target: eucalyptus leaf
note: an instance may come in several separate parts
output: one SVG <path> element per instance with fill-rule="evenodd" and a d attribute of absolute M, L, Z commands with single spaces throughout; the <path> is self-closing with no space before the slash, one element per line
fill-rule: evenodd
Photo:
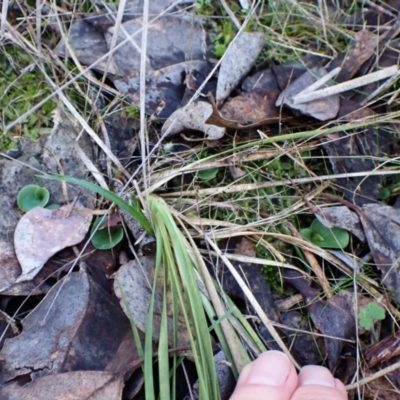
<path fill-rule="evenodd" d="M 22 211 L 27 212 L 32 209 L 39 206 L 44 207 L 48 203 L 50 196 L 50 192 L 45 188 L 37 185 L 31 184 L 33 185 L 28 185 L 22 188 L 19 192 L 17 196 L 17 205 Z"/>
<path fill-rule="evenodd" d="M 348 245 L 349 241 L 349 233 L 343 229 L 334 227 L 330 228 L 325 227 L 317 218 L 312 223 L 310 227 L 305 229 L 300 230 L 301 235 L 309 241 L 314 244 L 318 246 L 323 248 L 342 249 Z"/>

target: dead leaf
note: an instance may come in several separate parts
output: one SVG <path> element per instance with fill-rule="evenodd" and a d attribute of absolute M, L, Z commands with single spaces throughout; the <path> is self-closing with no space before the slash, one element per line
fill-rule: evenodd
<path fill-rule="evenodd" d="M 252 102 L 256 100 L 259 95 L 258 93 L 249 93 L 241 95 L 238 99 L 232 97 L 232 106 L 231 101 L 227 101 L 221 108 L 221 112 L 219 111 L 211 94 L 207 95 L 212 107 L 212 113 L 206 121 L 209 124 L 231 129 L 248 129 L 279 122 L 280 121 L 287 121 L 291 119 L 286 112 L 280 113 L 276 107 L 269 108 L 269 105 L 274 95 L 273 92 L 270 98 L 268 94 L 265 98 L 265 94 L 263 90 L 260 94 L 266 102 L 265 109 L 261 110 L 263 103 L 261 103 L 253 110 L 249 110 L 248 104 L 245 105 L 246 97 L 250 98 Z M 229 119 L 222 115 L 222 110 L 228 117 L 237 118 L 240 120 L 238 121 Z M 271 118 L 259 120 L 259 118 L 263 118 L 263 115 L 269 115 L 273 114 Z M 241 124 L 239 121 L 247 123 L 252 122 L 249 125 Z M 242 116 L 241 112 L 248 113 L 243 115 Z M 240 109 L 244 106 L 244 110 Z"/>
<path fill-rule="evenodd" d="M 43 376 L 26 385 L 22 386 L 16 382 L 7 385 L 0 389 L 0 397 L 4 400 L 18 400 L 22 399 L 27 400 L 53 400 L 57 399 L 70 400 L 82 400 L 86 399 L 95 400 L 120 400 L 122 396 L 123 381 L 121 376 L 99 371 L 78 371 L 55 374 L 47 376 Z"/>
<path fill-rule="evenodd" d="M 15 253 L 13 244 L 3 240 L 0 244 L 0 263 L 2 267 L 0 269 L 0 280 L 1 284 L 0 291 L 1 295 L 22 296 L 46 294 L 51 287 L 51 285 L 45 281 L 49 275 L 48 271 L 42 270 L 44 272 L 38 274 L 34 279 L 26 282 L 16 283 L 17 278 L 21 275 L 21 267 Z"/>
<path fill-rule="evenodd" d="M 81 64 L 86 65 L 91 65 L 103 56 L 108 52 L 108 46 L 103 33 L 87 21 L 83 20 L 79 20 L 73 24 L 69 30 L 68 40 L 75 55 Z M 106 58 L 95 65 L 94 70 L 104 71 L 108 67 L 107 71 L 112 74 L 117 74 L 117 68 L 111 59 L 110 62 Z M 63 38 L 57 46 L 55 50 L 56 54 L 66 58 L 70 56 L 66 45 Z"/>
<path fill-rule="evenodd" d="M 341 339 L 349 339 L 355 336 L 355 317 L 353 313 L 353 298 L 351 293 L 344 291 L 328 300 L 324 301 L 318 299 L 320 291 L 311 287 L 301 273 L 294 270 L 286 269 L 284 275 L 286 283 L 295 288 L 302 295 L 312 321 L 317 329 L 328 337 L 324 337 L 325 349 L 329 367 L 333 372 L 340 358 L 340 354 L 344 343 Z M 334 337 L 339 339 L 332 339 Z"/>
<path fill-rule="evenodd" d="M 16 283 L 32 279 L 36 276 L 47 261 L 55 254 L 63 249 L 77 244 L 83 240 L 90 227 L 92 216 L 89 214 L 83 214 L 76 211 L 71 211 L 71 205 L 67 205 L 59 209 L 53 210 L 37 207 L 26 213 L 20 220 L 15 230 L 14 239 L 15 252 L 22 269 L 22 275 L 18 278 Z M 81 207 L 77 201 L 77 206 Z"/>
<path fill-rule="evenodd" d="M 374 161 L 374 159 L 383 155 L 387 156 L 393 154 L 397 154 L 398 142 L 391 131 L 384 129 L 368 128 L 358 132 L 348 133 L 337 133 L 329 135 L 323 144 L 324 148 L 328 154 L 330 163 L 335 174 L 340 174 L 354 172 L 374 171 L 377 165 Z M 379 198 L 383 180 L 383 176 L 365 174 L 365 176 L 344 178 L 340 178 L 335 180 L 338 190 L 342 191 L 346 198 L 350 201 L 358 205 L 376 202 Z"/>
<path fill-rule="evenodd" d="M 211 69 L 210 64 L 205 61 L 184 61 L 186 62 L 177 63 L 160 69 L 146 75 L 146 112 L 150 114 L 154 114 L 159 118 L 168 118 L 178 107 L 182 102 L 186 86 L 186 81 L 189 76 L 206 76 Z M 140 107 L 140 78 L 119 78 L 117 79 L 112 79 L 116 87 L 120 92 L 125 94 L 127 99 L 136 106 Z"/>
<path fill-rule="evenodd" d="M 322 67 L 315 67 L 306 72 L 288 86 L 289 87 L 280 93 L 275 104 L 278 107 L 285 105 L 291 109 L 296 110 L 305 115 L 309 116 L 322 121 L 335 118 L 338 113 L 340 103 L 338 95 L 329 96 L 322 99 L 314 100 L 306 103 L 296 104 L 293 99 L 297 95 L 302 92 L 320 78 L 327 74 L 327 71 Z M 320 87 L 323 88 L 331 86 L 329 82 Z"/>
<path fill-rule="evenodd" d="M 340 55 L 332 61 L 329 66 L 329 70 L 333 70 L 337 67 L 341 67 L 341 70 L 335 80 L 339 83 L 347 81 L 353 78 L 363 64 L 375 54 L 376 47 L 379 43 L 379 37 L 373 33 L 367 30 L 362 30 L 354 33 L 354 39 L 355 41 L 351 49 L 347 52 Z"/>
<path fill-rule="evenodd" d="M 204 61 L 209 56 L 207 48 L 207 38 L 202 26 L 201 20 L 193 15 L 185 12 L 180 12 L 175 14 L 168 14 L 161 16 L 155 21 L 149 23 L 147 33 L 146 64 L 146 72 L 150 73 L 169 66 L 185 62 L 186 60 L 197 61 Z M 143 26 L 143 22 L 142 18 L 137 18 L 123 23 L 118 31 L 118 37 L 117 44 L 123 41 L 128 35 L 131 39 L 113 52 L 112 59 L 117 68 L 118 74 L 125 78 L 134 78 L 139 76 L 140 71 L 141 45 L 142 37 L 141 30 Z M 112 39 L 114 28 L 110 28 L 105 37 L 109 46 Z"/>
<path fill-rule="evenodd" d="M 208 103 L 200 101 L 191 103 L 186 109 L 182 108 L 175 111 L 164 124 L 162 128 L 162 135 L 168 130 L 170 135 L 178 133 L 187 129 L 200 131 L 205 133 L 207 140 L 217 140 L 224 136 L 226 129 L 218 126 L 206 123 L 212 114 L 213 110 L 212 106 Z"/>
<path fill-rule="evenodd" d="M 363 232 L 362 227 L 358 215 L 354 212 L 350 211 L 346 206 L 338 206 L 334 207 L 324 208 L 319 208 L 317 213 L 315 214 L 322 224 L 328 228 L 336 227 L 344 229 L 350 232 L 356 236 L 360 241 L 365 241 L 365 236 Z"/>
<path fill-rule="evenodd" d="M 155 261 L 154 256 L 148 256 L 146 257 L 140 257 L 139 262 L 135 261 L 131 261 L 121 266 L 114 276 L 114 290 L 116 295 L 120 300 L 120 304 L 126 315 L 132 315 L 136 325 L 139 330 L 146 332 L 147 319 L 154 277 L 154 265 Z M 161 312 L 163 305 L 163 293 L 164 279 L 162 275 L 157 278 L 157 286 L 155 298 L 155 302 L 153 332 L 153 339 L 158 342 L 161 322 Z M 178 318 L 178 347 L 190 347 L 190 342 L 185 322 L 181 314 Z M 167 315 L 168 315 L 168 336 L 171 347 L 173 345 L 174 331 L 174 323 L 171 293 L 168 293 Z"/>
<path fill-rule="evenodd" d="M 296 331 L 298 330 L 309 331 L 309 322 L 307 317 L 305 317 L 296 311 L 287 311 L 281 318 L 281 323 L 289 328 L 293 328 L 294 330 L 282 328 L 282 332 L 286 335 L 286 342 L 291 350 L 291 353 L 301 366 L 310 365 L 317 365 L 323 362 L 321 355 L 324 354 L 325 348 L 323 339 L 314 335 Z"/>
<path fill-rule="evenodd" d="M 243 32 L 233 41 L 226 51 L 222 60 L 218 77 L 218 81 L 216 95 L 216 100 L 217 104 L 221 104 L 231 93 L 233 89 L 237 86 L 243 78 L 250 70 L 262 49 L 265 41 L 265 37 L 264 33 L 258 32 Z"/>
<path fill-rule="evenodd" d="M 282 113 L 280 109 L 275 106 L 275 103 L 279 93 L 279 90 L 258 89 L 260 90 L 254 90 L 248 93 L 244 92 L 239 95 L 229 99 L 223 105 L 219 111 L 221 117 L 225 120 L 233 121 L 237 126 L 248 127 L 246 128 L 276 123 L 282 120 L 287 120 L 289 116 L 286 112 Z"/>
<path fill-rule="evenodd" d="M 382 277 L 381 281 L 385 286 L 396 303 L 400 305 L 400 268 L 399 264 L 400 244 L 400 218 L 398 209 L 388 206 L 384 206 L 377 204 L 367 204 L 362 207 L 361 212 L 358 212 L 374 261 L 377 267 L 382 273 Z"/>
<path fill-rule="evenodd" d="M 269 284 L 267 283 L 259 265 L 247 262 L 231 261 L 239 273 L 251 289 L 253 294 L 268 317 L 271 321 L 280 322 L 279 314 L 277 310 L 272 292 Z M 222 286 L 224 291 L 230 296 L 236 299 L 240 299 L 248 302 L 236 280 L 224 264 L 215 260 L 215 265 L 208 265 L 211 274 L 217 277 Z M 231 254 L 242 255 L 252 257 L 256 256 L 255 246 L 253 242 L 245 237 L 231 238 L 225 245 L 225 251 Z M 278 349 L 278 346 L 266 327 L 262 324 L 257 324 L 257 328 L 269 349 Z M 248 305 L 250 314 L 254 314 L 254 311 L 250 305 Z"/>
<path fill-rule="evenodd" d="M 22 333 L 15 338 L 6 340 L 0 355 L 0 381 L 5 382 L 24 375 L 28 375 L 33 379 L 43 375 L 79 370 L 102 371 L 114 357 L 122 341 L 131 328 L 128 320 L 113 297 L 94 283 L 85 271 L 71 273 L 53 287 L 44 299 L 22 322 L 23 328 Z M 136 359 L 138 355 L 130 354 L 131 359 Z"/>

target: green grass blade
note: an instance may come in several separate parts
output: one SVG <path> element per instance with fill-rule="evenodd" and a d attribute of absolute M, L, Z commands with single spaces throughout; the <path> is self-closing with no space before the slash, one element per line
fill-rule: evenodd
<path fill-rule="evenodd" d="M 130 204 L 114 193 L 99 186 L 95 184 L 79 179 L 68 176 L 58 175 L 40 175 L 40 178 L 58 181 L 77 185 L 85 188 L 101 195 L 116 204 L 123 209 L 129 213 L 133 218 L 137 220 L 140 224 L 148 233 L 152 234 L 153 232 L 152 228 L 150 224 L 140 209 L 132 207 Z"/>

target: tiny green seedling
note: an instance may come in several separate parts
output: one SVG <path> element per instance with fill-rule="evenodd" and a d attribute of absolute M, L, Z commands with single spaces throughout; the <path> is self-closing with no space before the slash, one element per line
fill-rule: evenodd
<path fill-rule="evenodd" d="M 36 185 L 32 184 L 23 187 L 19 192 L 17 196 L 17 205 L 22 211 L 27 212 L 32 209 L 36 207 L 45 207 L 48 202 L 50 198 L 50 193 L 46 188 Z"/>
<path fill-rule="evenodd" d="M 342 249 L 346 247 L 349 243 L 349 233 L 345 230 L 336 227 L 330 228 L 325 227 L 317 218 L 312 223 L 310 227 L 305 229 L 300 230 L 301 235 L 314 244 L 322 248 Z"/>
<path fill-rule="evenodd" d="M 91 241 L 92 245 L 97 249 L 102 250 L 106 250 L 110 249 L 114 247 L 121 242 L 124 236 L 124 232 L 122 226 L 107 226 L 109 219 L 102 217 L 98 217 L 94 223 L 91 229 L 91 234 L 93 235 Z"/>
<path fill-rule="evenodd" d="M 209 168 L 211 169 L 207 169 L 199 171 L 197 174 L 198 179 L 206 181 L 215 178 L 218 172 L 218 168 Z"/>
<path fill-rule="evenodd" d="M 382 320 L 385 318 L 385 310 L 375 302 L 371 302 L 365 307 L 360 309 L 358 316 L 359 322 L 361 327 L 367 330 L 371 330 L 373 327 L 375 321 Z"/>

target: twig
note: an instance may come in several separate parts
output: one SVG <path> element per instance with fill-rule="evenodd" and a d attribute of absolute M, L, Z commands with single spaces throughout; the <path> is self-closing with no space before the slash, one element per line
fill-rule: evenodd
<path fill-rule="evenodd" d="M 341 67 L 337 67 L 319 79 L 307 88 L 301 92 L 296 95 L 295 98 L 312 92 L 315 91 L 321 87 L 327 82 L 337 76 L 341 70 Z M 311 73 L 313 72 L 312 70 Z"/>
<path fill-rule="evenodd" d="M 378 81 L 382 79 L 388 78 L 398 73 L 398 69 L 397 65 L 394 65 L 358 78 L 353 79 L 339 84 L 334 86 L 329 87 L 309 93 L 303 95 L 301 94 L 294 96 L 293 100 L 294 104 L 300 104 L 312 101 L 330 96 L 363 86 L 367 84 L 372 83 Z"/>
<path fill-rule="evenodd" d="M 388 374 L 389 373 L 394 371 L 400 368 L 400 360 L 399 362 L 392 364 L 392 365 L 381 370 L 368 377 L 362 379 L 352 384 L 346 386 L 346 390 L 352 390 L 357 388 L 368 383 Z"/>

